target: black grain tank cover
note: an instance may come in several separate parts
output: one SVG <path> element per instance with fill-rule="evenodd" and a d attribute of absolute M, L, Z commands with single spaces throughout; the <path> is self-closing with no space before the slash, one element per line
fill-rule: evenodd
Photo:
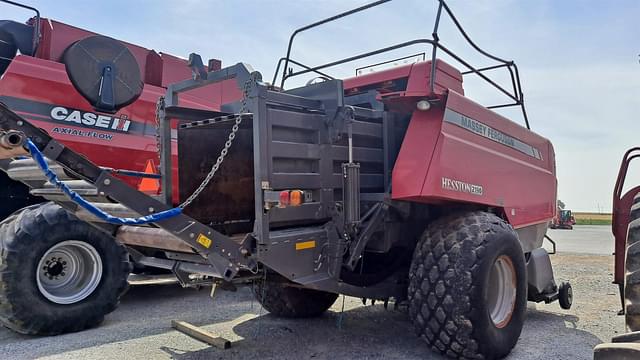
<path fill-rule="evenodd" d="M 103 36 L 91 36 L 75 42 L 66 49 L 63 58 L 67 73 L 76 90 L 96 109 L 102 111 L 113 112 L 135 101 L 140 95 L 144 85 L 142 80 L 140 68 L 134 56 L 126 46 L 117 40 Z"/>
<path fill-rule="evenodd" d="M 4 74 L 7 68 L 19 50 L 21 54 L 32 56 L 34 54 L 33 33 L 34 30 L 32 26 L 8 20 L 0 20 L 0 75 Z"/>

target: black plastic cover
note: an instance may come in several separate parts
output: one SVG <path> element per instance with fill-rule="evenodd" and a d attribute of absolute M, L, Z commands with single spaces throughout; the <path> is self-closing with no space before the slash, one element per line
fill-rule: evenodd
<path fill-rule="evenodd" d="M 4 74 L 4 73 L 13 59 L 16 55 L 19 49 L 21 54 L 29 55 L 33 55 L 34 51 L 33 46 L 33 27 L 31 26 L 8 20 L 0 20 L 0 75 Z"/>
<path fill-rule="evenodd" d="M 133 102 L 140 96 L 144 84 L 142 80 L 140 68 L 135 58 L 129 49 L 117 40 L 103 36 L 91 36 L 76 42 L 69 46 L 65 52 L 63 59 L 69 77 L 76 90 L 90 103 L 98 110 L 114 112 L 123 107 Z M 110 98 L 104 98 L 108 94 Z M 105 77 L 108 72 L 109 76 Z"/>

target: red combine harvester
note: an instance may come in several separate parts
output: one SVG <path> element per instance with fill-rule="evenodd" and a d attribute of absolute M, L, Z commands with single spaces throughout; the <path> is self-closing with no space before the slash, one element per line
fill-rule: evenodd
<path fill-rule="evenodd" d="M 556 211 L 556 184 L 554 150 L 549 140 L 529 130 L 516 64 L 491 55 L 472 42 L 444 0 L 439 2 L 432 38 L 415 39 L 320 65 L 304 65 L 290 57 L 295 37 L 302 32 L 388 2 L 381 0 L 295 30 L 290 39 L 287 55 L 280 60 L 272 84 L 263 82 L 261 74 L 241 63 L 212 72 L 196 65 L 196 78 L 170 85 L 159 108 L 162 198 L 148 196 L 66 146 L 14 112 L 0 105 L 1 156 L 10 160 L 2 169 L 11 173 L 16 155 L 30 157 L 45 171 L 39 182 L 26 183 L 34 189 L 49 189 L 54 203 L 27 209 L 0 226 L 0 235 L 12 244 L 39 244 L 41 232 L 16 233 L 13 228 L 29 217 L 64 218 L 85 230 L 67 236 L 95 236 L 95 246 L 123 242 L 136 262 L 172 270 L 184 286 L 210 284 L 225 289 L 252 283 L 256 299 L 275 316 L 308 317 L 324 314 L 340 294 L 407 305 L 416 332 L 434 351 L 459 359 L 493 359 L 505 357 L 517 343 L 524 322 L 527 300 L 547 303 L 558 300 L 564 309 L 571 307 L 572 294 L 570 284 L 556 285 L 549 256 L 541 246 L 548 226 Z M 412 46 L 428 46 L 432 51 L 430 60 L 343 80 L 330 76 L 329 68 Z M 510 103 L 493 107 L 520 106 L 525 119 L 526 128 L 465 97 L 463 76 L 477 75 L 510 99 Z M 233 80 L 242 90 L 242 100 L 221 105 L 220 111 L 195 109 L 178 105 L 183 92 Z M 0 308 L 0 317 L 8 327 L 27 333 L 47 332 L 41 307 L 46 298 Z M 472 48 L 495 63 L 487 67 L 475 67 L 439 42 L 438 29 L 441 17 L 448 16 Z M 20 274 L 6 274 L 7 283 L 0 288 L 6 298 L 17 299 L 26 291 L 37 292 L 35 283 L 16 279 L 36 277 L 33 269 L 19 267 L 10 256 L 3 260 Z M 89 279 L 79 279 L 67 290 L 90 297 L 102 295 L 104 290 Z M 178 186 L 173 180 L 171 122 L 181 121 L 177 130 Z M 513 89 L 507 90 L 486 74 L 498 68 L 509 72 Z M 73 322 L 71 312 L 46 317 L 46 325 Z M 313 77 L 304 87 L 286 88 L 286 80 L 304 75 Z M 437 58 L 444 53 L 464 68 L 463 72 Z M 54 258 L 42 266 L 54 272 L 60 269 L 60 259 Z M 181 203 L 176 207 L 174 194 L 177 187 Z M 142 253 L 139 248 L 156 249 L 155 253 Z M 79 196 L 89 188 L 93 196 Z"/>
<path fill-rule="evenodd" d="M 40 17 L 36 9 L 3 0 L 0 4 L 20 6 L 34 11 L 37 15 L 24 24 L 8 20 L 0 20 L 0 101 L 69 147 L 83 154 L 101 166 L 142 172 L 158 166 L 156 134 L 156 103 L 169 84 L 193 77 L 187 60 L 109 38 L 50 19 Z M 228 82 L 193 91 L 180 99 L 184 104 L 194 108 L 218 109 L 220 104 L 240 98 L 241 94 L 233 82 Z M 27 205 L 43 201 L 29 193 L 28 188 L 0 173 L 0 219 Z M 93 53 L 102 61 L 111 56 L 123 55 L 113 71 L 119 71 L 113 84 L 117 97 L 109 101 L 99 97 L 95 81 L 102 76 L 86 70 L 94 65 L 89 59 Z M 141 93 L 121 91 L 118 86 L 127 87 L 118 76 L 125 74 L 132 76 L 125 81 L 143 89 Z M 143 180 L 139 177 L 129 177 L 128 182 L 135 186 L 157 182 Z M 218 70 L 222 64 L 216 60 L 211 60 L 209 70 Z"/>
<path fill-rule="evenodd" d="M 151 194 L 158 194 L 159 188 L 156 107 L 158 98 L 164 94 L 169 84 L 192 77 L 192 64 L 177 57 L 119 41 L 42 17 L 36 9 L 9 1 L 1 1 L 0 6 L 17 6 L 34 12 L 35 16 L 26 23 L 0 19 L 0 102 L 61 143 L 102 167 L 110 169 L 130 185 Z M 17 232 L 38 229 L 43 236 L 35 244 L 17 243 L 4 233 L 0 239 L 0 253 L 12 259 L 0 258 L 0 321 L 6 325 L 11 323 L 7 314 L 13 311 L 30 311 L 25 304 L 33 304 L 43 309 L 39 316 L 45 321 L 23 322 L 18 327 L 20 332 L 54 333 L 77 330 L 99 323 L 105 314 L 113 310 L 126 287 L 130 260 L 125 248 L 110 241 L 110 246 L 91 245 L 94 229 L 86 225 L 82 235 L 60 244 L 72 224 L 67 217 L 49 217 L 41 213 L 28 218 L 20 216 L 20 209 L 55 198 L 51 188 L 29 190 L 29 185 L 40 184 L 41 171 L 31 159 L 15 159 L 11 161 L 0 159 L 0 165 L 11 170 L 0 173 L 0 219 L 7 223 L 20 218 L 13 231 Z M 242 97 L 233 80 L 195 90 L 181 97 L 181 104 L 197 109 L 218 109 L 220 104 Z M 61 290 L 61 285 L 73 277 L 93 279 L 93 284 L 103 290 L 91 296 L 78 289 Z M 35 280 L 37 275 L 37 291 L 16 297 L 6 292 L 8 282 Z M 54 315 L 60 305 L 74 316 L 73 323 L 59 321 L 52 326 L 48 322 L 56 319 Z M 9 277 L 13 262 L 21 267 L 22 280 Z M 222 63 L 212 59 L 208 70 L 218 70 Z M 104 265 L 99 271 L 88 265 L 94 260 Z M 103 64 L 111 64 L 109 73 L 100 73 Z M 84 188 L 83 195 L 90 195 L 93 190 Z"/>

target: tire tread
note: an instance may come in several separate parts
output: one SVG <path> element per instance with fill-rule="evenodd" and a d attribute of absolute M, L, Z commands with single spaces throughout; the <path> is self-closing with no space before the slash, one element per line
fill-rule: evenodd
<path fill-rule="evenodd" d="M 127 278 L 131 268 L 126 248 L 118 243 L 107 234 L 78 219 L 56 204 L 46 203 L 36 206 L 28 207 L 0 222 L 0 323 L 5 326 L 21 334 L 38 335 L 52 335 L 83 330 L 98 325 L 104 320 L 104 316 L 116 309 L 120 298 L 128 289 Z M 106 286 L 105 296 L 92 296 L 84 301 L 91 299 L 91 306 L 85 306 L 82 316 L 74 315 L 66 316 L 66 312 L 59 305 L 51 303 L 38 293 L 39 299 L 35 299 L 31 296 L 25 296 L 23 272 L 22 265 L 34 260 L 36 249 L 48 242 L 52 231 L 74 230 L 85 231 L 99 239 L 104 246 L 109 264 L 117 276 L 107 283 L 104 277 L 98 288 Z M 37 313 L 33 311 L 32 306 L 46 307 L 47 316 L 41 316 L 41 312 Z M 39 241 L 43 244 L 35 243 Z"/>
<path fill-rule="evenodd" d="M 437 220 L 426 230 L 416 248 L 410 270 L 408 295 L 409 305 L 409 314 L 417 334 L 435 351 L 453 358 L 462 359 L 482 359 L 491 358 L 482 353 L 482 347 L 474 333 L 472 315 L 478 311 L 477 304 L 471 301 L 470 295 L 476 293 L 480 290 L 474 278 L 474 274 L 487 254 L 488 235 L 500 232 L 514 232 L 511 226 L 494 214 L 478 211 L 469 213 L 446 216 Z"/>

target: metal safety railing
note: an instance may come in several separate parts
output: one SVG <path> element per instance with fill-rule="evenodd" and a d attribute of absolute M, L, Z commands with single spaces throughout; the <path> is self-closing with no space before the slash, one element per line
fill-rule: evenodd
<path fill-rule="evenodd" d="M 623 197 L 627 196 L 627 194 L 623 195 L 623 190 L 628 170 L 629 164 L 635 159 L 640 158 L 640 147 L 636 147 L 629 149 L 624 155 L 619 170 L 614 189 L 613 198 L 613 208 L 614 208 L 612 220 L 612 227 L 615 229 L 620 219 L 618 218 L 623 206 L 621 204 Z M 638 189 L 633 189 L 630 192 L 638 193 Z"/>
<path fill-rule="evenodd" d="M 275 85 L 281 73 L 280 87 L 284 89 L 284 85 L 287 79 L 312 72 L 322 76 L 332 78 L 321 70 L 368 57 L 419 44 L 427 44 L 432 46 L 431 59 L 430 82 L 429 86 L 432 93 L 434 93 L 436 72 L 436 57 L 439 49 L 467 68 L 461 75 L 475 74 L 495 88 L 501 93 L 509 98 L 513 102 L 488 106 L 489 109 L 516 106 L 521 108 L 526 127 L 531 129 L 526 111 L 518 68 L 513 61 L 506 60 L 491 54 L 481 48 L 473 42 L 444 0 L 438 0 L 438 7 L 431 39 L 417 39 L 356 55 L 316 66 L 309 66 L 293 60 L 291 54 L 295 37 L 300 33 L 359 12 L 366 10 L 391 1 L 392 0 L 379 0 L 316 22 L 297 29 L 293 32 L 289 40 L 286 56 L 278 61 L 272 83 Z M 471 47 L 482 55 L 496 62 L 498 64 L 480 68 L 476 68 L 440 43 L 438 32 L 443 12 L 450 18 L 462 36 Z M 506 67 L 509 73 L 512 89 L 508 90 L 486 75 L 485 72 Z M 298 66 L 303 69 L 294 71 L 288 67 L 290 63 Z"/>

